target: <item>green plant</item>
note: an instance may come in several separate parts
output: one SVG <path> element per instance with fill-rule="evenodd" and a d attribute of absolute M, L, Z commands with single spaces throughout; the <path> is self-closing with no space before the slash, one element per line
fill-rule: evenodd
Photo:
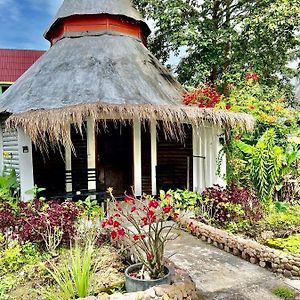
<path fill-rule="evenodd" d="M 38 194 L 46 190 L 45 188 L 38 187 L 37 185 L 33 185 L 35 186 L 31 189 L 26 191 L 25 193 L 29 195 L 32 195 L 32 199 L 37 199 L 44 200 L 46 199 L 42 197 L 38 198 Z"/>
<path fill-rule="evenodd" d="M 286 238 L 276 238 L 268 240 L 267 240 L 266 244 L 271 247 L 282 250 L 286 252 L 289 252 L 299 254 L 300 252 L 300 235 L 292 235 Z"/>
<path fill-rule="evenodd" d="M 172 205 L 177 209 L 182 210 L 188 210 L 193 211 L 197 205 L 197 204 L 202 198 L 200 194 L 188 190 L 184 190 L 178 189 L 176 191 L 170 190 L 166 191 L 165 193 L 162 189 L 160 192 L 160 199 L 163 206 Z"/>
<path fill-rule="evenodd" d="M 239 140 L 236 143 L 237 147 L 248 156 L 249 170 L 251 179 L 259 195 L 262 202 L 268 207 L 270 204 L 275 191 L 275 188 L 280 178 L 283 161 L 283 149 L 280 147 L 275 145 L 275 139 L 276 137 L 274 129 L 269 129 L 264 133 L 255 146 L 253 146 Z"/>
<path fill-rule="evenodd" d="M 95 276 L 96 265 L 93 266 L 92 260 L 95 249 L 93 244 L 88 244 L 83 248 L 77 245 L 71 247 L 70 257 L 70 261 L 63 262 L 60 266 L 56 266 L 50 263 L 50 268 L 46 267 L 46 269 L 54 280 L 58 287 L 58 291 L 45 291 L 46 295 L 49 300 L 64 300 L 75 299 L 89 296 L 91 290 L 93 277 Z"/>
<path fill-rule="evenodd" d="M 90 220 L 92 219 L 99 218 L 101 221 L 104 217 L 104 212 L 102 208 L 98 203 L 96 199 L 91 199 L 91 197 L 88 197 L 84 200 L 86 201 L 78 201 L 78 205 L 83 208 L 83 215 L 87 217 L 89 221 Z"/>
<path fill-rule="evenodd" d="M 276 212 L 280 213 L 283 212 L 287 212 L 290 206 L 288 203 L 284 202 L 275 202 L 274 205 Z"/>
<path fill-rule="evenodd" d="M 11 169 L 9 173 L 7 174 L 6 168 L 5 170 L 4 168 L 2 176 L 0 176 L 0 199 L 5 200 L 7 200 L 11 206 L 15 207 L 18 199 L 19 185 L 16 172 L 15 169 Z"/>
<path fill-rule="evenodd" d="M 291 300 L 295 299 L 296 293 L 291 288 L 285 287 L 277 287 L 272 290 L 273 294 L 285 300 Z"/>

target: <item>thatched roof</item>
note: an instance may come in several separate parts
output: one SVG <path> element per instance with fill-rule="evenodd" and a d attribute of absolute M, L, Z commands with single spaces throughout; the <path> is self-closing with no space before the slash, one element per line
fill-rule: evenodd
<path fill-rule="evenodd" d="M 47 140 L 54 142 L 70 143 L 68 129 L 71 123 L 76 124 L 79 130 L 88 116 L 95 121 L 101 119 L 105 126 L 105 119 L 119 120 L 123 122 L 131 122 L 134 118 L 146 122 L 154 119 L 162 121 L 166 134 L 177 139 L 183 137 L 182 123 L 188 123 L 198 127 L 209 122 L 218 126 L 225 126 L 229 127 L 240 126 L 248 131 L 253 125 L 253 118 L 245 114 L 237 114 L 221 111 L 183 106 L 181 100 L 184 89 L 147 49 L 140 39 L 126 34 L 108 31 L 91 31 L 87 32 L 68 32 L 58 41 L 4 94 L 0 98 L 0 112 L 12 114 L 6 123 L 10 127 L 21 126 L 37 145 Z M 127 0 L 66 0 L 55 19 L 75 14 L 86 14 L 100 12 L 123 15 L 138 20 L 140 18 Z"/>
<path fill-rule="evenodd" d="M 59 20 L 70 16 L 83 15 L 108 14 L 118 16 L 123 16 L 142 23 L 146 33 L 150 35 L 150 29 L 136 9 L 133 6 L 130 0 L 65 0 L 53 20 L 46 31 L 44 35 L 47 39 L 47 36 L 52 27 L 56 25 Z"/>
<path fill-rule="evenodd" d="M 139 120 L 143 123 L 153 120 L 158 120 L 162 121 L 166 136 L 175 139 L 179 140 L 184 137 L 184 130 L 183 124 L 192 124 L 196 129 L 201 126 L 210 124 L 219 127 L 225 126 L 230 128 L 238 126 L 243 130 L 249 131 L 253 129 L 254 124 L 254 120 L 252 116 L 242 113 L 234 113 L 211 109 L 200 109 L 196 107 L 181 105 L 158 105 L 146 104 L 142 105 L 134 104 L 113 104 L 100 101 L 94 103 L 82 104 L 55 109 L 30 111 L 25 113 L 15 114 L 9 117 L 6 123 L 9 128 L 23 127 L 25 131 L 31 138 L 34 143 L 39 145 L 44 146 L 44 142 L 49 140 L 54 143 L 72 144 L 68 132 L 70 124 L 75 124 L 80 131 L 88 117 L 95 123 L 100 121 L 105 128 L 107 119 L 121 122 L 121 124 L 131 123 L 134 120 Z"/>

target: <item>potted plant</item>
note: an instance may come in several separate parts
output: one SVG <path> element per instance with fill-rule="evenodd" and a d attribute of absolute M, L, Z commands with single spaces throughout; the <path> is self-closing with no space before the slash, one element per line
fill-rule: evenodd
<path fill-rule="evenodd" d="M 143 291 L 153 286 L 171 283 L 171 277 L 170 270 L 165 265 L 164 256 L 166 243 L 174 239 L 178 236 L 171 230 L 177 225 L 171 222 L 167 222 L 169 217 L 178 218 L 178 214 L 175 213 L 172 205 L 168 204 L 163 204 L 152 197 L 144 195 L 139 199 L 135 196 L 125 195 L 124 202 L 116 201 L 112 194 L 112 189 L 109 190 L 113 202 L 109 206 L 109 216 L 103 221 L 102 226 L 108 230 L 110 235 L 113 240 L 121 240 L 123 244 L 133 249 L 139 263 L 129 266 L 125 272 L 127 292 Z"/>

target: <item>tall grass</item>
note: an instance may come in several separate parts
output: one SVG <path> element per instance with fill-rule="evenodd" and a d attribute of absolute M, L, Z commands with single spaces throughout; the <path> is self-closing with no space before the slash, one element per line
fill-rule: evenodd
<path fill-rule="evenodd" d="M 64 262 L 58 266 L 51 264 L 51 268 L 46 268 L 58 287 L 58 291 L 49 291 L 45 292 L 47 299 L 52 300 L 64 300 L 75 299 L 89 296 L 91 291 L 92 281 L 96 271 L 96 263 L 93 267 L 93 255 L 95 251 L 93 244 L 89 243 L 83 247 L 82 247 L 77 244 L 71 248 L 70 253 L 70 259 Z"/>

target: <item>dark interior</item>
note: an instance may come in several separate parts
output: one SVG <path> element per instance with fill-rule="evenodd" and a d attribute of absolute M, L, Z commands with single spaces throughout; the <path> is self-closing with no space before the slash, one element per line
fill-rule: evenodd
<path fill-rule="evenodd" d="M 45 188 L 47 190 L 40 193 L 39 196 L 49 198 L 57 196 L 65 193 L 65 170 L 64 153 L 63 149 L 53 149 L 49 148 L 47 153 L 43 153 L 33 145 L 33 167 L 34 181 L 37 186 L 41 188 Z"/>
<path fill-rule="evenodd" d="M 144 125 L 142 125 L 141 136 L 142 159 L 142 192 L 147 194 L 151 194 L 152 192 L 151 171 L 151 136 L 150 127 L 148 123 Z"/>
<path fill-rule="evenodd" d="M 111 186 L 114 190 L 114 195 L 119 196 L 124 195 L 125 190 L 126 191 L 130 192 L 133 184 L 133 130 L 132 125 L 127 124 L 126 126 L 118 123 L 116 124 L 111 121 L 107 121 L 105 130 L 99 123 L 97 138 L 97 182 L 98 186 L 97 189 L 105 191 Z"/>

